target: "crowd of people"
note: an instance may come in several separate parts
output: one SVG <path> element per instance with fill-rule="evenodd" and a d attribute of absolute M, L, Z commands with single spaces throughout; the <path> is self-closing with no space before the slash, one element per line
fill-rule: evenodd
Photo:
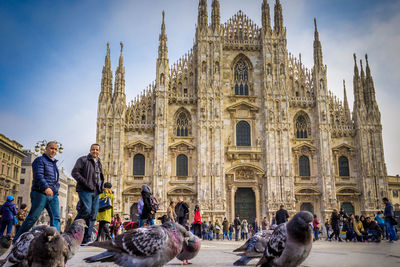
<path fill-rule="evenodd" d="M 95 240 L 114 238 L 120 232 L 132 228 L 155 224 L 156 214 L 159 208 L 159 203 L 153 195 L 150 187 L 144 184 L 141 191 L 141 198 L 138 203 L 138 218 L 137 225 L 133 222 L 123 223 L 119 215 L 114 213 L 114 197 L 111 183 L 105 182 L 99 157 L 100 149 L 99 144 L 92 144 L 88 155 L 78 158 L 72 172 L 72 177 L 77 181 L 76 190 L 79 196 L 79 201 L 76 208 L 78 213 L 74 219 L 70 213 L 65 221 L 61 223 L 58 197 L 59 181 L 59 175 L 55 157 L 58 150 L 58 143 L 49 141 L 43 155 L 35 159 L 32 164 L 33 178 L 31 192 L 31 207 L 29 213 L 25 203 L 17 210 L 13 195 L 8 196 L 6 201 L 0 208 L 0 238 L 5 234 L 10 235 L 15 224 L 15 240 L 23 233 L 30 230 L 37 222 L 45 208 L 50 218 L 49 224 L 59 230 L 68 229 L 75 219 L 85 219 L 87 226 L 82 244 L 86 245 Z M 394 218 L 393 204 L 386 198 L 382 198 L 386 208 L 372 217 L 359 216 L 345 213 L 342 208 L 339 213 L 335 208 L 323 226 L 315 214 L 312 224 L 314 235 L 314 240 L 320 240 L 320 235 L 326 235 L 326 240 L 365 242 L 370 241 L 380 242 L 384 238 L 394 243 L 397 239 L 397 235 L 395 227 L 397 223 Z M 221 223 L 218 219 L 214 221 L 202 220 L 200 207 L 195 204 L 193 220 L 189 226 L 189 206 L 180 196 L 177 202 L 170 201 L 166 215 L 159 218 L 162 222 L 168 220 L 179 223 L 204 240 L 233 240 L 233 236 L 236 241 L 247 239 L 259 231 L 269 229 L 269 222 L 265 216 L 259 225 L 256 217 L 250 223 L 245 219 L 241 220 L 238 214 L 231 223 L 225 217 Z M 287 221 L 290 216 L 282 204 L 272 219 L 271 225 L 278 225 Z"/>

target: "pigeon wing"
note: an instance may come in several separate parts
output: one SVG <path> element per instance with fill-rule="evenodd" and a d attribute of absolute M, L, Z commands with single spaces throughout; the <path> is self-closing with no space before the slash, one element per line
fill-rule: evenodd
<path fill-rule="evenodd" d="M 287 239 L 287 234 L 286 223 L 279 225 L 274 231 L 271 236 L 268 242 L 268 245 L 266 251 L 266 256 L 269 257 L 279 257 L 282 253 L 285 248 Z"/>

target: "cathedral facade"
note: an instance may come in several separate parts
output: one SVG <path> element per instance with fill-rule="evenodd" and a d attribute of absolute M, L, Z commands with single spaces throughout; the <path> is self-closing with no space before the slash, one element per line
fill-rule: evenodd
<path fill-rule="evenodd" d="M 269 2 L 264 0 L 261 7 L 262 25 L 257 27 L 241 10 L 224 24 L 220 24 L 220 5 L 218 0 L 212 0 L 211 25 L 208 17 L 206 0 L 199 0 L 194 47 L 171 66 L 168 59 L 167 37 L 163 11 L 155 81 L 137 97 L 127 104 L 125 93 L 125 71 L 121 46 L 121 53 L 113 84 L 109 45 L 102 73 L 101 90 L 98 102 L 97 141 L 101 146 L 101 156 L 105 176 L 115 189 L 115 209 L 122 214 L 134 214 L 143 183 L 149 185 L 161 203 L 160 213 L 165 212 L 170 202 L 181 196 L 191 207 L 191 213 L 196 203 L 201 207 L 203 219 L 210 220 L 228 218 L 231 222 L 236 215 L 248 219 L 270 217 L 283 204 L 291 213 L 301 210 L 309 210 L 324 219 L 335 208 L 343 207 L 347 212 L 369 214 L 381 207 L 381 198 L 387 194 L 388 186 L 383 147 L 381 118 L 375 96 L 374 84 L 366 55 L 365 67 L 355 59 L 353 80 L 354 108 L 351 114 L 348 104 L 345 85 L 343 102 L 334 96 L 327 87 L 327 67 L 323 61 L 322 49 L 315 20 L 314 48 L 314 65 L 308 69 L 302 64 L 301 57 L 297 58 L 288 52 L 286 34 L 280 1 L 276 0 L 271 19 Z"/>

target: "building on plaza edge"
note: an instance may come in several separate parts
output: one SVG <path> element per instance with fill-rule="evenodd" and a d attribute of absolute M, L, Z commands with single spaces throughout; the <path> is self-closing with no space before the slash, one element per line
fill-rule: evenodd
<path fill-rule="evenodd" d="M 241 218 L 270 217 L 283 203 L 290 212 L 309 210 L 324 218 L 335 208 L 344 207 L 347 212 L 369 214 L 382 207 L 381 198 L 387 194 L 388 186 L 382 139 L 382 129 L 380 112 L 376 101 L 374 85 L 367 56 L 364 65 L 354 57 L 354 74 L 353 78 L 354 108 L 352 114 L 349 108 L 345 83 L 343 102 L 334 96 L 327 87 L 327 67 L 323 61 L 322 48 L 315 19 L 314 45 L 314 65 L 309 69 L 302 64 L 301 57 L 297 58 L 288 52 L 286 34 L 280 1 L 275 1 L 272 24 L 268 0 L 262 2 L 262 27 L 253 22 L 240 10 L 224 24 L 220 24 L 220 5 L 218 0 L 212 0 L 211 25 L 208 17 L 206 0 L 200 0 L 193 48 L 171 66 L 168 59 L 167 37 L 163 11 L 155 81 L 137 97 L 127 104 L 125 93 L 125 72 L 122 49 L 113 85 L 109 45 L 102 73 L 101 90 L 98 101 L 97 142 L 102 146 L 101 155 L 106 179 L 112 182 L 116 197 L 116 210 L 124 214 L 133 214 L 140 194 L 142 184 L 147 183 L 161 202 L 161 212 L 165 211 L 170 201 L 182 196 L 191 207 L 191 213 L 196 203 L 200 205 L 204 219 L 221 219 L 226 216 L 231 222 L 238 213 Z"/>

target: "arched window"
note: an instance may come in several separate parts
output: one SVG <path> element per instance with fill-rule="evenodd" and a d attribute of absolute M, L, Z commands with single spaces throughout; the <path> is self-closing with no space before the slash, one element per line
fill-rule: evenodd
<path fill-rule="evenodd" d="M 296 134 L 296 138 L 308 138 L 309 136 L 310 128 L 307 121 L 305 116 L 303 115 L 299 115 L 296 120 L 295 125 Z M 296 93 L 297 95 L 297 92 Z"/>
<path fill-rule="evenodd" d="M 348 157 L 342 156 L 338 159 L 339 172 L 339 176 L 347 177 L 350 176 L 349 171 L 349 162 L 347 158 Z"/>
<path fill-rule="evenodd" d="M 144 176 L 145 174 L 145 156 L 141 154 L 137 154 L 134 156 L 133 163 L 133 175 L 139 175 Z"/>
<path fill-rule="evenodd" d="M 183 111 L 178 114 L 178 115 L 176 123 L 176 135 L 179 136 L 188 136 L 190 131 L 190 114 L 184 111 Z"/>
<path fill-rule="evenodd" d="M 188 159 L 186 155 L 182 154 L 181 154 L 177 156 L 176 163 L 176 175 L 179 176 L 188 176 Z"/>
<path fill-rule="evenodd" d="M 299 175 L 305 177 L 311 176 L 310 175 L 310 167 L 309 158 L 307 156 L 302 155 L 299 159 Z"/>
<path fill-rule="evenodd" d="M 236 126 L 236 145 L 239 146 L 251 146 L 251 137 L 250 124 L 245 121 L 240 121 Z"/>
<path fill-rule="evenodd" d="M 249 95 L 249 71 L 248 67 L 244 61 L 245 60 L 239 60 L 236 64 L 234 70 L 234 74 L 235 94 L 238 95 Z"/>

